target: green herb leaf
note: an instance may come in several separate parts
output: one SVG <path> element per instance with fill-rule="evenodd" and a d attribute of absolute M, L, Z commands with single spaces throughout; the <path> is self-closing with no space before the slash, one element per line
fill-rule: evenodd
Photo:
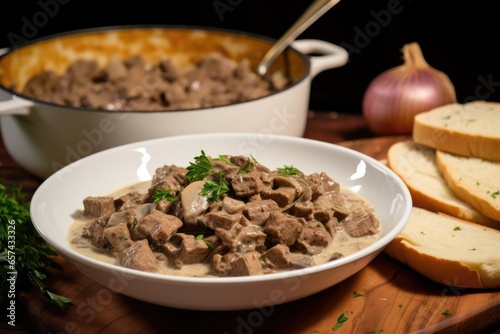
<path fill-rule="evenodd" d="M 366 296 L 365 295 L 357 292 L 358 291 L 354 291 L 353 294 L 353 298 L 362 297 Z"/>
<path fill-rule="evenodd" d="M 172 190 L 170 189 L 157 189 L 155 193 L 152 196 L 154 203 L 156 203 L 164 199 L 168 201 L 172 202 L 176 201 L 176 197 L 172 194 Z"/>
<path fill-rule="evenodd" d="M 442 312 L 442 315 L 447 316 L 451 316 L 452 314 L 450 310 L 446 309 L 446 310 Z"/>
<path fill-rule="evenodd" d="M 277 168 L 276 170 L 278 173 L 279 174 L 285 176 L 296 176 L 300 175 L 301 171 L 295 167 L 291 165 L 283 165 L 285 166 L 281 168 Z"/>
<path fill-rule="evenodd" d="M 188 172 L 186 174 L 186 178 L 191 182 L 198 181 L 202 180 L 209 175 L 213 167 L 209 159 L 206 155 L 204 151 L 202 150 L 200 155 L 194 158 L 196 162 L 190 162 L 187 168 Z"/>
<path fill-rule="evenodd" d="M 57 270 L 63 269 L 53 258 L 58 255 L 39 235 L 32 224 L 29 211 L 29 203 L 25 202 L 20 187 L 8 187 L 0 183 L 0 276 L 5 280 L 11 278 L 15 280 L 16 292 L 26 287 L 27 283 L 33 286 L 50 302 L 55 304 L 63 311 L 71 305 L 71 300 L 50 291 L 42 282 L 47 276 L 47 269 L 51 267 Z M 8 303 L 7 297 L 11 284 L 0 284 L 0 303 L 2 307 Z"/>
<path fill-rule="evenodd" d="M 229 187 L 229 183 L 225 180 L 221 171 L 219 171 L 218 180 L 211 180 L 204 183 L 203 190 L 201 191 L 201 195 L 207 197 L 209 202 L 215 202 L 220 200 L 220 196 L 225 193 L 229 192 L 230 188 Z"/>
<path fill-rule="evenodd" d="M 341 327 L 341 326 L 350 318 L 346 317 L 344 313 L 343 313 L 338 317 L 337 322 L 333 328 L 333 331 L 335 331 Z"/>

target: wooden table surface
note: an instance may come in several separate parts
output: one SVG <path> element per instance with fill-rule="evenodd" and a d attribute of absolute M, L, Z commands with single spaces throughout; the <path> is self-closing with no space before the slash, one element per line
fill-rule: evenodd
<path fill-rule="evenodd" d="M 132 299 L 110 291 L 80 273 L 63 259 L 58 259 L 64 268 L 64 272 L 55 272 L 45 283 L 55 292 L 71 298 L 74 304 L 68 312 L 62 313 L 43 299 L 34 289 L 17 292 L 16 317 L 16 327 L 8 325 L 4 314 L 0 322 L 0 333 L 199 333 L 416 333 L 500 333 L 500 290 L 475 290 L 461 289 L 434 283 L 405 266 L 382 253 L 364 269 L 341 283 L 307 298 L 266 309 L 222 312 L 209 312 L 182 310 L 154 305 Z M 337 114 L 333 112 L 310 113 L 305 137 L 343 145 L 382 160 L 389 146 L 407 136 L 376 137 L 368 130 L 362 117 Z M 42 181 L 19 168 L 9 156 L 0 140 L 0 177 L 5 184 L 21 184 L 29 199 Z M 337 331 L 332 330 L 341 314 L 349 318 Z M 104 290 L 108 299 L 99 298 Z M 363 295 L 355 298 L 354 291 Z"/>

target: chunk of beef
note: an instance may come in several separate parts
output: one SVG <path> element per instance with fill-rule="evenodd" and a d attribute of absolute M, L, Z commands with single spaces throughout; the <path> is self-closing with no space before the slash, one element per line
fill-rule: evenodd
<path fill-rule="evenodd" d="M 331 235 L 328 232 L 322 223 L 318 222 L 310 221 L 305 223 L 304 227 L 302 228 L 301 233 L 293 247 L 307 254 L 315 255 L 321 253 L 324 248 L 328 246 L 332 239 Z"/>
<path fill-rule="evenodd" d="M 94 60 L 78 59 L 71 63 L 68 68 L 66 72 L 68 76 L 68 80 L 75 82 L 77 85 L 88 81 L 90 82 L 94 80 L 94 78 L 98 76 L 100 71 L 97 61 Z"/>
<path fill-rule="evenodd" d="M 262 258 L 267 268 L 275 270 L 286 270 L 290 269 L 291 263 L 291 257 L 292 255 L 290 251 L 289 247 L 283 244 L 277 244 L 270 248 L 262 254 Z"/>
<path fill-rule="evenodd" d="M 314 214 L 315 219 L 324 222 L 328 221 L 334 214 L 338 219 L 343 219 L 345 214 L 349 212 L 346 208 L 344 203 L 344 199 L 339 193 L 333 192 L 318 195 L 313 202 L 315 211 Z"/>
<path fill-rule="evenodd" d="M 211 249 L 205 240 L 199 239 L 192 235 L 181 233 L 176 233 L 169 242 L 164 250 L 170 261 L 176 269 L 180 269 L 184 265 L 204 262 L 208 259 L 211 252 Z"/>
<path fill-rule="evenodd" d="M 314 266 L 316 263 L 310 256 L 301 254 L 292 253 L 288 247 L 282 244 L 277 244 L 262 254 L 263 263 L 265 268 L 275 271 L 295 269 L 305 268 Z"/>
<path fill-rule="evenodd" d="M 206 73 L 208 77 L 221 80 L 226 80 L 234 75 L 233 73 L 237 65 L 235 61 L 228 58 L 219 53 L 214 52 L 205 55 L 200 58 L 197 64 L 198 65 L 198 69 Z"/>
<path fill-rule="evenodd" d="M 313 191 L 313 200 L 319 196 L 328 193 L 340 193 L 340 185 L 334 180 L 324 172 L 319 173 L 313 173 L 307 177 L 308 183 L 310 184 Z"/>
<path fill-rule="evenodd" d="M 247 197 L 255 195 L 261 192 L 263 188 L 263 184 L 260 178 L 260 174 L 257 172 L 249 172 L 251 173 L 240 174 L 236 175 L 231 181 L 231 185 L 234 192 L 237 197 Z"/>
<path fill-rule="evenodd" d="M 244 213 L 246 217 L 250 220 L 250 222 L 256 225 L 263 225 L 264 223 L 269 217 L 270 212 L 275 211 L 279 211 L 280 209 L 277 203 L 273 200 L 253 200 L 246 203 L 246 207 Z"/>
<path fill-rule="evenodd" d="M 107 227 L 109 227 L 121 224 L 125 224 L 125 226 L 133 226 L 133 225 L 138 222 L 136 220 L 134 208 L 132 208 L 125 210 L 116 212 L 111 215 L 107 223 Z"/>
<path fill-rule="evenodd" d="M 262 266 L 260 260 L 260 254 L 254 251 L 252 252 L 243 253 L 235 259 L 232 263 L 232 267 L 231 276 L 242 276 L 257 275 L 262 274 Z"/>
<path fill-rule="evenodd" d="M 295 216 L 304 218 L 306 221 L 310 221 L 314 219 L 314 206 L 312 202 L 310 201 L 298 201 L 293 207 L 293 215 Z"/>
<path fill-rule="evenodd" d="M 103 232 L 103 236 L 106 240 L 110 247 L 112 253 L 116 254 L 127 248 L 133 244 L 129 230 L 126 223 L 122 223 L 107 227 L 106 226 Z"/>
<path fill-rule="evenodd" d="M 183 187 L 187 186 L 188 182 L 186 178 L 187 169 L 185 167 L 181 167 L 174 165 L 169 165 L 167 166 L 163 166 L 156 169 L 152 179 L 151 184 L 154 185 L 160 181 L 161 181 L 168 177 L 170 178 L 170 183 L 176 187 L 179 186 Z"/>
<path fill-rule="evenodd" d="M 102 216 L 106 216 L 111 215 L 114 211 L 115 213 L 114 197 L 110 196 L 88 196 L 83 200 L 84 210 L 83 214 L 87 217 L 97 218 Z"/>
<path fill-rule="evenodd" d="M 325 228 L 332 237 L 332 238 L 336 235 L 337 231 L 342 230 L 342 228 L 336 217 L 333 217 L 325 223 L 324 224 Z"/>
<path fill-rule="evenodd" d="M 234 225 L 239 223 L 242 219 L 242 214 L 238 213 L 234 214 L 230 214 L 225 211 L 211 211 L 203 216 L 203 223 L 211 229 L 215 230 L 219 228 L 223 229 L 228 230 L 232 229 Z"/>
<path fill-rule="evenodd" d="M 153 212 L 143 217 L 138 223 L 135 228 L 140 234 L 152 241 L 157 245 L 162 244 L 170 239 L 175 232 L 183 225 L 183 222 L 178 218 L 172 215 L 166 214 L 158 210 L 154 210 Z"/>
<path fill-rule="evenodd" d="M 209 158 L 209 159 L 211 163 L 214 175 L 218 175 L 219 171 L 224 175 L 225 179 L 229 181 L 238 175 L 240 175 L 237 173 L 241 170 L 240 169 L 239 167 L 235 165 L 229 164 L 225 161 L 221 160 L 216 160 L 210 157 Z"/>
<path fill-rule="evenodd" d="M 298 269 L 311 267 L 316 265 L 316 263 L 313 258 L 308 255 L 298 254 L 293 253 L 291 258 L 290 261 L 290 268 L 293 269 Z"/>
<path fill-rule="evenodd" d="M 118 256 L 118 265 L 129 268 L 143 271 L 154 272 L 158 270 L 158 266 L 156 258 L 149 245 L 147 239 L 142 239 L 144 240 L 137 241 L 121 251 Z"/>
<path fill-rule="evenodd" d="M 297 196 L 297 192 L 295 188 L 289 187 L 282 187 L 275 189 L 265 188 L 261 193 L 261 197 L 264 199 L 271 199 L 277 203 L 279 207 L 283 208 L 291 205 Z"/>
<path fill-rule="evenodd" d="M 219 276 L 239 276 L 258 275 L 264 273 L 260 259 L 260 254 L 256 252 L 238 253 L 240 252 L 230 252 L 224 255 L 218 254 L 213 255 L 213 266 L 215 273 Z"/>
<path fill-rule="evenodd" d="M 140 193 L 136 191 L 132 191 L 119 197 L 115 199 L 114 203 L 117 211 L 124 210 L 135 207 L 135 206 L 146 203 L 148 196 L 147 194 Z"/>
<path fill-rule="evenodd" d="M 329 261 L 333 261 L 340 258 L 344 257 L 344 255 L 343 254 L 339 252 L 334 252 L 336 253 L 333 253 L 329 260 Z"/>
<path fill-rule="evenodd" d="M 107 81 L 116 82 L 123 80 L 127 77 L 127 69 L 125 65 L 121 59 L 116 56 L 112 56 L 106 66 L 103 69 L 103 80 Z"/>
<path fill-rule="evenodd" d="M 99 248 L 105 248 L 107 245 L 107 241 L 105 237 L 104 239 L 103 233 L 104 229 L 107 224 L 107 218 L 103 217 L 99 217 L 86 224 L 82 231 L 82 237 L 89 239 L 92 246 Z"/>
<path fill-rule="evenodd" d="M 361 209 L 356 209 L 351 213 L 343 220 L 341 221 L 341 225 L 351 237 L 358 237 L 377 234 L 379 229 L 379 222 L 377 218 L 369 211 Z"/>
<path fill-rule="evenodd" d="M 238 223 L 233 225 L 231 229 L 215 228 L 215 235 L 220 238 L 221 242 L 225 245 L 229 246 L 232 251 L 236 252 L 240 252 L 261 251 L 265 249 L 266 234 L 263 233 L 258 227 L 248 223 Z"/>
<path fill-rule="evenodd" d="M 244 211 L 245 207 L 245 202 L 241 201 L 242 200 L 237 200 L 228 196 L 227 196 L 223 198 L 222 203 L 222 210 L 230 214 L 242 213 Z"/>
<path fill-rule="evenodd" d="M 295 243 L 301 232 L 306 221 L 303 218 L 295 217 L 291 215 L 277 211 L 270 212 L 270 214 L 264 225 L 263 231 L 267 236 L 267 240 L 272 244 L 278 244 L 280 243 L 290 247 Z"/>

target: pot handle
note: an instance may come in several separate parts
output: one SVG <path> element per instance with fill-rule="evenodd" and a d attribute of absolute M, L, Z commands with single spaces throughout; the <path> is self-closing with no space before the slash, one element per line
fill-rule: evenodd
<path fill-rule="evenodd" d="M 5 100 L 0 100 L 0 115 L 28 115 L 32 109 L 30 108 L 34 106 L 34 102 L 14 96 L 9 99 Z"/>
<path fill-rule="evenodd" d="M 311 68 L 311 78 L 315 77 L 319 73 L 325 70 L 343 66 L 347 63 L 349 56 L 347 51 L 343 48 L 334 44 L 325 41 L 312 39 L 305 39 L 301 40 L 297 40 L 292 43 L 292 46 L 301 52 L 305 54 L 317 53 L 323 55 L 319 56 L 310 56 Z"/>

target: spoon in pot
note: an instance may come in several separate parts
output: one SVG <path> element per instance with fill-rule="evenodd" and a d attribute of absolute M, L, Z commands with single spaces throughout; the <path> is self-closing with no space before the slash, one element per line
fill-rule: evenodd
<path fill-rule="evenodd" d="M 272 47 L 267 52 L 257 67 L 258 74 L 264 77 L 267 74 L 270 67 L 273 62 L 300 34 L 325 13 L 339 2 L 341 0 L 315 0 L 310 6 L 302 15 Z"/>

